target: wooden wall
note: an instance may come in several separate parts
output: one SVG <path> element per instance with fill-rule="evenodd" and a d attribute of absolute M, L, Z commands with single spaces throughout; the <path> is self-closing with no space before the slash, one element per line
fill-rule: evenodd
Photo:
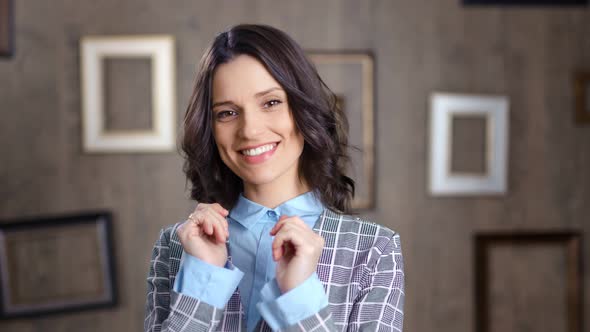
<path fill-rule="evenodd" d="M 113 309 L 0 322 L 0 330 L 28 332 L 77 331 L 134 331 L 142 329 L 145 300 L 145 280 L 150 252 L 160 227 L 182 220 L 192 210 L 178 154 L 84 154 L 81 145 L 80 82 L 78 40 L 88 34 L 173 34 L 176 39 L 178 120 L 183 117 L 197 62 L 214 35 L 232 24 L 249 21 L 270 24 L 287 31 L 308 50 L 372 50 L 376 63 L 376 158 L 377 196 L 376 209 L 367 216 L 398 231 L 402 237 L 406 274 L 405 331 L 465 332 L 474 330 L 472 234 L 476 231 L 577 228 L 588 237 L 590 208 L 590 127 L 576 127 L 572 120 L 571 73 L 576 67 L 590 68 L 590 12 L 584 8 L 463 8 L 457 0 L 329 0 L 281 1 L 257 0 L 234 1 L 224 0 L 173 1 L 107 0 L 94 2 L 61 0 L 57 1 L 15 1 L 16 54 L 12 59 L 0 59 L 0 219 L 102 208 L 113 210 L 115 217 L 116 260 L 120 305 Z M 434 91 L 507 95 L 510 99 L 509 194 L 500 197 L 432 198 L 427 193 L 428 97 Z M 519 327 L 503 324 L 503 331 L 516 331 Z M 590 246 L 586 245 L 584 255 L 590 257 Z M 120 75 L 133 85 L 133 78 Z M 585 315 L 590 316 L 590 306 L 586 306 Z M 587 267 L 585 282 L 590 281 Z"/>

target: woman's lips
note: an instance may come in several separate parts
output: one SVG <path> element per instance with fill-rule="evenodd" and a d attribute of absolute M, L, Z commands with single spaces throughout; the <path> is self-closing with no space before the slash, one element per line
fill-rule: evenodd
<path fill-rule="evenodd" d="M 273 143 L 260 146 L 255 149 L 244 150 L 240 151 L 241 156 L 247 163 L 252 164 L 258 164 L 263 162 L 270 158 L 274 153 L 279 144 L 278 141 L 277 143 Z M 247 155 L 249 154 L 257 154 L 255 155 Z"/>

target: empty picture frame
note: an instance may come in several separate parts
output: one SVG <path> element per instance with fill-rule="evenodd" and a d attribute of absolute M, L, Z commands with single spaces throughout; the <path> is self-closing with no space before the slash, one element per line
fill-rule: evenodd
<path fill-rule="evenodd" d="M 488 96 L 435 93 L 431 96 L 430 105 L 430 150 L 429 191 L 431 195 L 497 195 L 506 193 L 507 181 L 508 115 L 508 98 L 501 96 Z M 482 170 L 477 172 L 469 171 L 459 171 L 452 169 L 454 154 L 461 153 L 455 146 L 462 142 L 453 142 L 453 124 L 462 119 L 478 119 L 485 124 L 482 128 L 486 132 L 478 134 L 482 139 L 484 151 L 480 153 L 482 160 Z M 475 158 L 475 154 L 467 154 L 467 159 L 471 156 Z"/>
<path fill-rule="evenodd" d="M 355 182 L 355 197 L 352 203 L 353 209 L 372 209 L 375 205 L 374 154 L 374 63 L 372 54 L 364 52 L 331 52 L 309 51 L 308 56 L 316 67 L 321 77 L 327 85 L 337 96 L 337 102 L 347 116 L 349 124 L 349 143 L 354 147 L 349 150 L 351 158 L 351 168 L 348 174 Z"/>
<path fill-rule="evenodd" d="M 475 332 L 490 332 L 512 330 L 534 330 L 582 332 L 582 298 L 583 294 L 582 257 L 582 234 L 577 231 L 523 231 L 518 232 L 487 232 L 474 234 L 474 276 Z"/>
<path fill-rule="evenodd" d="M 14 23 L 13 4 L 13 0 L 0 0 L 0 57 L 11 57 L 14 52 L 14 31 L 13 27 Z"/>
<path fill-rule="evenodd" d="M 84 152 L 160 152 L 173 151 L 175 146 L 175 71 L 174 40 L 172 36 L 166 35 L 151 35 L 147 36 L 91 36 L 83 37 L 80 44 L 82 83 L 83 145 Z M 152 76 L 151 84 L 152 128 L 139 130 L 120 130 L 116 131 L 106 130 L 104 81 L 104 62 L 105 58 L 150 59 Z"/>
<path fill-rule="evenodd" d="M 586 125 L 590 124 L 590 71 L 579 70 L 574 75 L 574 95 L 575 101 L 574 116 L 574 120 L 576 124 L 582 125 Z"/>
<path fill-rule="evenodd" d="M 111 213 L 103 211 L 71 215 L 53 216 L 2 221 L 0 225 L 0 318 L 12 318 L 112 306 L 116 303 L 115 277 L 112 247 Z"/>

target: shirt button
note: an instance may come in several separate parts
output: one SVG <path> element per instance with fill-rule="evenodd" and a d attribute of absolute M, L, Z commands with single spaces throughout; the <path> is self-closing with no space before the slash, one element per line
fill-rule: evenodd
<path fill-rule="evenodd" d="M 267 212 L 267 216 L 273 220 L 276 220 L 277 219 L 277 215 L 275 211 L 269 210 Z"/>

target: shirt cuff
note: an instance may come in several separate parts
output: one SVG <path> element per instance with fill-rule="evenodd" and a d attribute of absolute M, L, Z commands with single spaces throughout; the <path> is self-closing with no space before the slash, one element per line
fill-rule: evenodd
<path fill-rule="evenodd" d="M 196 298 L 220 309 L 224 308 L 237 287 L 243 276 L 243 272 L 229 262 L 227 262 L 224 268 L 207 263 L 184 252 L 181 266 L 177 274 L 173 288 L 176 292 Z"/>
<path fill-rule="evenodd" d="M 262 317 L 273 330 L 283 329 L 315 314 L 328 305 L 328 299 L 323 286 L 315 271 L 309 278 L 297 287 L 282 295 L 275 278 L 262 287 L 261 294 L 262 301 L 256 305 Z"/>

